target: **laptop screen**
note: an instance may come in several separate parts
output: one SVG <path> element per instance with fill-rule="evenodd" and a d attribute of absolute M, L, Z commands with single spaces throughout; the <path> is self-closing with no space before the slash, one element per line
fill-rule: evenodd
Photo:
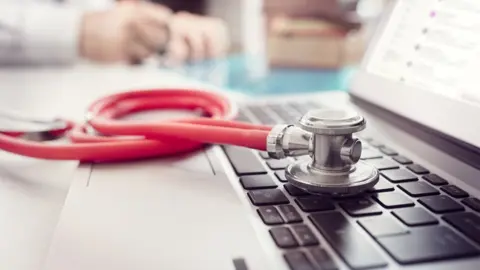
<path fill-rule="evenodd" d="M 366 67 L 368 72 L 393 80 L 411 87 L 419 87 L 451 98 L 475 103 L 480 106 L 480 90 L 477 82 L 480 74 L 480 0 L 403 0 L 397 4 L 376 46 Z"/>

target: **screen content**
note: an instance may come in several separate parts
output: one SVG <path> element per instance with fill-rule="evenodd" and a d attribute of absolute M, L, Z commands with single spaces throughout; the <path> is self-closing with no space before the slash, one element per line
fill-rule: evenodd
<path fill-rule="evenodd" d="M 480 45 L 480 0 L 400 0 L 389 20 L 388 24 L 379 41 L 367 66 L 368 71 L 391 79 L 410 86 L 417 87 L 458 99 L 466 100 L 480 104 Z"/>

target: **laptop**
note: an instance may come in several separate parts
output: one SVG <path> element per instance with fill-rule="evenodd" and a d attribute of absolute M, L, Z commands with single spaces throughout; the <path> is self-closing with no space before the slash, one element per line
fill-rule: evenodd
<path fill-rule="evenodd" d="M 480 93 L 476 88 L 477 50 L 480 46 L 478 33 L 480 2 L 474 0 L 436 1 L 403 0 L 391 6 L 379 26 L 359 71 L 355 73 L 349 92 L 336 91 L 278 96 L 237 98 L 240 109 L 237 120 L 265 124 L 294 123 L 310 109 L 330 107 L 355 109 L 367 119 L 367 129 L 355 135 L 363 142 L 362 159 L 378 168 L 381 176 L 378 184 L 363 194 L 347 199 L 332 199 L 311 195 L 291 185 L 285 178 L 283 170 L 288 164 L 304 157 L 275 160 L 258 151 L 238 147 L 217 145 L 206 147 L 201 151 L 180 156 L 110 164 L 82 164 L 72 184 L 53 237 L 44 269 L 158 270 L 211 269 L 231 270 L 390 269 L 478 269 L 480 263 L 480 122 L 474 119 L 480 112 Z"/>

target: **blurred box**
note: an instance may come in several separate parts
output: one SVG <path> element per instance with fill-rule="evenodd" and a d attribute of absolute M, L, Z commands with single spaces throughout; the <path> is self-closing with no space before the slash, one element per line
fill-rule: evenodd
<path fill-rule="evenodd" d="M 263 0 L 263 12 L 269 16 L 283 16 L 301 18 L 318 18 L 341 26 L 349 30 L 352 29 L 358 29 L 360 26 L 360 21 L 356 11 L 359 0 Z"/>
<path fill-rule="evenodd" d="M 266 21 L 267 25 L 266 50 L 269 66 L 274 67 L 314 68 L 337 69 L 356 64 L 361 60 L 365 46 L 363 41 L 363 37 L 360 30 L 347 30 L 342 26 L 323 20 L 308 18 L 296 18 L 281 16 L 269 17 Z"/>

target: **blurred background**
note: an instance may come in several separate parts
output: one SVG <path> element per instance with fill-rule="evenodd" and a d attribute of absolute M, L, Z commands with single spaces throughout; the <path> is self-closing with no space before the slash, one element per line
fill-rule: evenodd
<path fill-rule="evenodd" d="M 242 0 L 192 0 L 188 1 L 164 0 L 154 0 L 168 5 L 175 10 L 188 10 L 195 13 L 222 18 L 226 23 L 230 32 L 231 48 L 227 58 L 203 61 L 177 67 L 176 71 L 219 86 L 253 94 L 268 94 L 289 93 L 293 91 L 326 91 L 334 89 L 347 89 L 349 79 L 360 61 L 382 13 L 393 0 Z"/>
<path fill-rule="evenodd" d="M 28 1 L 0 0 L 0 66 L 25 65 L 30 67 L 62 63 L 72 64 L 79 60 L 84 60 L 109 64 L 124 60 L 128 64 L 143 64 L 155 56 L 152 63 L 160 69 L 168 69 L 220 87 L 255 95 L 286 93 L 302 91 L 321 91 L 347 89 L 350 76 L 354 73 L 360 62 L 380 17 L 392 0 L 32 0 Z M 191 57 L 208 48 L 217 51 L 208 57 Z M 228 39 L 222 34 L 225 27 L 228 31 Z M 174 38 L 168 39 L 169 32 Z M 213 20 L 218 17 L 222 22 Z"/>

